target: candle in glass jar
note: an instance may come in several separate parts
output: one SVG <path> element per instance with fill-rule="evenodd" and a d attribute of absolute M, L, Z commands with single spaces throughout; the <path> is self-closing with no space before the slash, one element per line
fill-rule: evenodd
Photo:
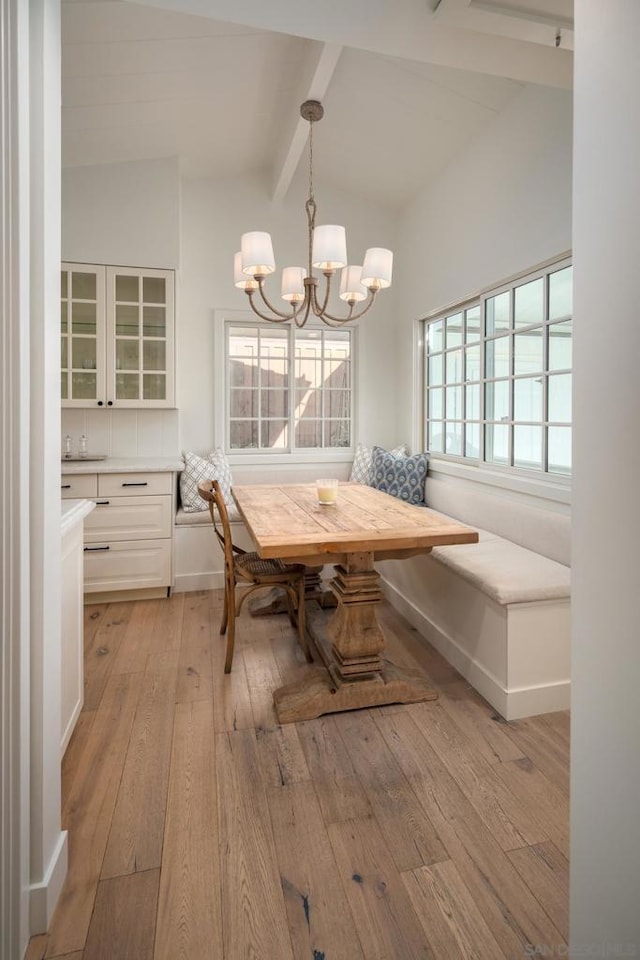
<path fill-rule="evenodd" d="M 330 505 L 336 503 L 338 490 L 338 483 L 337 479 L 329 478 L 327 479 L 321 479 L 317 480 L 317 494 L 318 502 L 322 505 Z"/>

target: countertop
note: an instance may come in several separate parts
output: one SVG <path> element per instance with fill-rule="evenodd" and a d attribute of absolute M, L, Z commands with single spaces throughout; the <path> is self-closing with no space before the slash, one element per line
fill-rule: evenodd
<path fill-rule="evenodd" d="M 74 526 L 85 518 L 88 514 L 94 510 L 96 505 L 94 501 L 85 499 L 67 499 L 61 501 L 61 536 L 63 537 L 72 530 Z"/>
<path fill-rule="evenodd" d="M 104 473 L 161 472 L 181 472 L 184 468 L 184 462 L 180 456 L 173 457 L 144 457 L 122 458 L 108 457 L 103 460 L 67 461 L 63 458 L 61 462 L 62 473 L 69 475 Z"/>

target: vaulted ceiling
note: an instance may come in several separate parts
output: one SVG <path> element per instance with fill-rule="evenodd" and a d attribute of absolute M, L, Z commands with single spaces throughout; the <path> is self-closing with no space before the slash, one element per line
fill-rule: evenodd
<path fill-rule="evenodd" d="M 323 101 L 326 116 L 314 134 L 314 164 L 317 177 L 393 208 L 407 204 L 413 192 L 434 176 L 529 83 L 570 87 L 572 70 L 572 0 L 416 0 L 329 0 L 321 5 L 304 0 L 147 0 L 141 4 L 120 0 L 63 0 L 63 166 L 72 166 L 178 156 L 184 177 L 218 177 L 254 173 L 263 175 L 274 197 L 283 197 L 304 155 L 307 126 L 299 117 L 299 104 L 308 97 Z"/>

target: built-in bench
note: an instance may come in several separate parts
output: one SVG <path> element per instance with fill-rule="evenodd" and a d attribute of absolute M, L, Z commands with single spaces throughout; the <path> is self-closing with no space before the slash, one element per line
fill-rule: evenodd
<path fill-rule="evenodd" d="M 430 554 L 405 561 L 385 561 L 378 564 L 387 597 L 412 623 L 507 720 L 563 709 L 569 707 L 570 591 L 570 518 L 549 501 L 483 489 L 481 484 L 430 474 L 426 486 L 426 506 L 480 529 L 479 544 L 436 547 Z"/>
<path fill-rule="evenodd" d="M 480 538 L 477 544 L 436 547 L 430 554 L 400 561 L 383 561 L 378 564 L 387 598 L 507 720 L 568 708 L 569 704 L 570 558 L 570 517 L 560 504 L 438 474 L 437 469 L 428 475 L 426 486 L 426 506 L 479 529 Z M 176 592 L 223 587 L 223 558 L 212 529 L 208 510 L 188 514 L 179 506 L 176 514 L 174 532 L 175 588 Z M 246 549 L 254 549 L 235 507 L 230 508 L 233 541 Z"/>

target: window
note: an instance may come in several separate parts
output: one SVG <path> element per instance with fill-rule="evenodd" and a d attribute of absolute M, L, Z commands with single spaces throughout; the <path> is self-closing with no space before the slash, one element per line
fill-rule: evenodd
<path fill-rule="evenodd" d="M 488 292 L 465 304 L 425 321 L 425 409 L 424 444 L 433 454 L 502 467 L 537 471 L 557 475 L 570 475 L 571 460 L 572 266 L 566 259 Z"/>
<path fill-rule="evenodd" d="M 353 330 L 336 329 L 297 328 L 291 325 L 260 324 L 228 321 L 225 325 L 226 367 L 227 450 L 234 452 L 245 450 L 279 452 L 351 447 L 352 426 Z"/>

